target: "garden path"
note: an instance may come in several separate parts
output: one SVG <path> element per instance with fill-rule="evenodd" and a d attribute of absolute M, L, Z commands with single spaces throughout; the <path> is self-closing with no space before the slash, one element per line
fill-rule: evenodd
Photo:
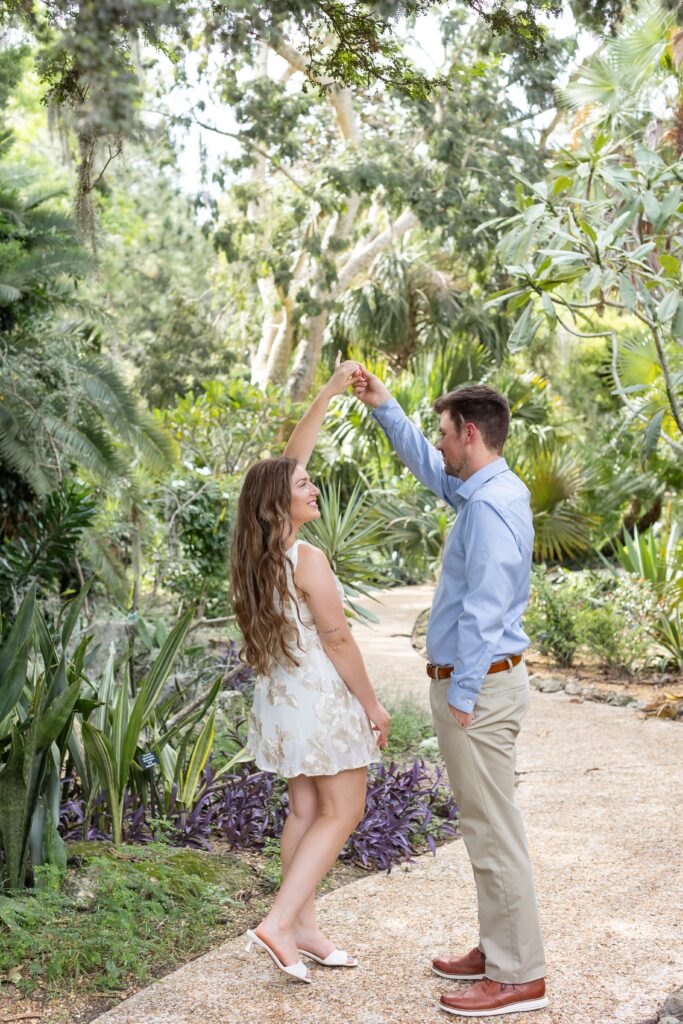
<path fill-rule="evenodd" d="M 574 702 L 565 695 L 535 693 L 520 739 L 518 794 L 528 828 L 549 963 L 549 1009 L 515 1017 L 516 1024 L 634 1024 L 652 1016 L 660 1001 L 683 980 L 683 883 L 679 808 L 683 782 L 683 727 L 676 723 L 641 718 L 633 709 Z M 244 937 L 236 938 L 188 964 L 98 1018 L 98 1024 L 386 1024 L 418 1024 L 450 1020 L 433 1006 L 447 984 L 429 972 L 429 960 L 437 952 L 467 950 L 476 936 L 476 910 L 473 883 L 464 845 L 456 840 L 388 875 L 371 875 L 319 898 L 320 918 L 328 933 L 361 958 L 361 968 L 351 972 L 314 968 L 314 985 L 291 984 L 271 968 L 263 952 L 244 953 Z M 428 697 L 422 662 L 410 645 L 409 633 L 417 612 L 430 603 L 429 587 L 400 588 L 383 595 L 380 627 L 354 627 L 377 687 Z"/>

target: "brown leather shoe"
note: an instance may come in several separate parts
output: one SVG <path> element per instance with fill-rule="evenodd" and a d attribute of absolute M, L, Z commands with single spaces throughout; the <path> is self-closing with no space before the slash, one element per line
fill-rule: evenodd
<path fill-rule="evenodd" d="M 490 1016 L 541 1009 L 547 1006 L 549 1001 L 545 994 L 545 978 L 538 979 L 524 984 L 505 984 L 486 978 L 462 991 L 442 994 L 438 1005 L 440 1009 L 458 1016 L 471 1017 Z"/>
<path fill-rule="evenodd" d="M 437 957 L 432 960 L 432 969 L 435 974 L 450 980 L 476 980 L 484 978 L 485 970 L 485 956 L 480 950 L 475 948 L 465 955 L 458 958 Z"/>

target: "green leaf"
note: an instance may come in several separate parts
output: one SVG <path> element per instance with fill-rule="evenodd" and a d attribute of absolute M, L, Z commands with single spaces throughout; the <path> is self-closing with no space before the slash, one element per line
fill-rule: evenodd
<path fill-rule="evenodd" d="M 138 694 L 129 717 L 123 739 L 118 767 L 120 788 L 121 793 L 126 784 L 132 762 L 133 762 L 143 724 L 145 713 L 145 696 L 142 689 Z"/>
<path fill-rule="evenodd" d="M 35 726 L 35 750 L 42 750 L 46 748 L 57 739 L 69 720 L 80 691 L 80 679 L 77 679 L 57 696 L 45 711 Z"/>
<path fill-rule="evenodd" d="M 174 662 L 181 648 L 193 618 L 194 612 L 191 608 L 180 619 L 175 626 L 158 654 L 148 675 L 141 687 L 140 693 L 144 695 L 144 709 L 143 724 L 146 722 L 152 712 L 162 688 L 170 672 Z"/>
<path fill-rule="evenodd" d="M 679 260 L 675 257 L 668 254 L 659 254 L 659 261 L 665 273 L 666 277 L 676 282 L 680 280 L 681 265 Z"/>
<path fill-rule="evenodd" d="M 553 183 L 552 190 L 552 194 L 555 195 L 572 187 L 573 182 L 571 178 L 565 175 L 560 175 Z"/>
<path fill-rule="evenodd" d="M 543 308 L 548 318 L 554 323 L 556 320 L 556 314 L 554 305 L 550 296 L 546 291 L 541 293 L 541 300 Z"/>
<path fill-rule="evenodd" d="M 677 338 L 683 338 L 683 300 L 681 300 L 678 305 L 671 327 L 672 334 Z"/>
<path fill-rule="evenodd" d="M 0 691 L 0 723 L 10 713 L 21 697 L 26 680 L 28 657 L 28 647 L 26 643 L 17 654 L 14 660 L 2 677 L 2 687 Z"/>
<path fill-rule="evenodd" d="M 657 309 L 657 317 L 660 322 L 664 323 L 673 317 L 681 299 L 681 295 L 678 290 L 674 290 L 665 295 L 660 302 Z"/>
<path fill-rule="evenodd" d="M 541 315 L 532 321 L 532 317 L 534 310 L 531 302 L 523 312 L 516 322 L 508 339 L 508 346 L 513 351 L 517 350 L 530 342 L 537 332 L 544 319 Z"/>
<path fill-rule="evenodd" d="M 194 746 L 190 759 L 185 778 L 179 797 L 183 804 L 188 808 L 193 803 L 201 772 L 205 765 L 213 745 L 215 732 L 214 728 L 215 708 L 211 713 Z"/>
<path fill-rule="evenodd" d="M 232 757 L 229 761 L 216 771 L 214 778 L 214 782 L 220 777 L 228 772 L 237 764 L 249 762 L 254 760 L 253 754 L 249 752 L 247 746 L 245 746 Z"/>
<path fill-rule="evenodd" d="M 601 284 L 602 278 L 602 271 L 600 267 L 594 266 L 584 277 L 581 282 L 581 288 L 583 293 L 589 298 L 597 286 Z"/>
<path fill-rule="evenodd" d="M 641 462 L 644 463 L 654 452 L 657 446 L 661 433 L 662 426 L 666 410 L 661 408 L 652 418 L 645 429 L 643 443 L 641 453 Z"/>
<path fill-rule="evenodd" d="M 652 192 L 647 191 L 643 197 L 643 209 L 646 218 L 653 227 L 657 227 L 662 213 L 662 209 L 661 205 Z"/>
<path fill-rule="evenodd" d="M 122 825 L 122 812 L 121 795 L 118 789 L 116 767 L 112 748 L 109 739 L 99 730 L 84 721 L 83 726 L 83 738 L 86 749 L 95 766 L 96 770 L 107 793 L 112 819 L 113 838 L 115 845 L 119 845 L 121 841 Z"/>
<path fill-rule="evenodd" d="M 62 647 L 66 648 L 76 623 L 77 619 L 91 586 L 93 581 L 91 579 L 83 586 L 79 592 L 68 604 L 68 610 L 61 633 Z"/>
<path fill-rule="evenodd" d="M 118 696 L 114 710 L 110 737 L 113 755 L 117 771 L 119 792 L 122 792 L 127 780 L 130 762 L 124 765 L 124 749 L 125 743 L 124 739 L 129 725 L 129 705 L 128 688 L 126 680 L 122 679 L 119 688 Z M 138 694 L 138 701 L 141 705 L 145 699 L 140 700 L 140 694 Z"/>
<path fill-rule="evenodd" d="M 639 261 L 646 255 L 654 251 L 657 247 L 656 242 L 648 242 L 642 244 L 639 246 L 629 254 L 629 259 Z"/>
<path fill-rule="evenodd" d="M 583 219 L 579 219 L 578 224 L 582 231 L 594 242 L 597 240 L 597 233 L 589 223 Z"/>
<path fill-rule="evenodd" d="M 662 201 L 661 208 L 661 214 L 663 223 L 665 223 L 676 213 L 681 202 L 681 186 L 676 186 L 667 193 Z"/>
<path fill-rule="evenodd" d="M 628 310 L 633 310 L 637 306 L 638 298 L 637 293 L 630 279 L 625 274 L 618 274 L 618 284 L 621 301 Z"/>
<path fill-rule="evenodd" d="M 0 650 L 0 722 L 4 719 L 19 698 L 23 684 L 23 680 L 19 688 L 13 666 L 18 656 L 27 644 L 30 631 L 34 621 L 35 603 L 35 586 L 32 586 L 24 598 L 14 623 Z"/>

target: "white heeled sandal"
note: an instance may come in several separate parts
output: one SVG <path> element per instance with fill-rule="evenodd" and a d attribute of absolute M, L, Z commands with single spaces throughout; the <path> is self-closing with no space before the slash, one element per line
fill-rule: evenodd
<path fill-rule="evenodd" d="M 323 966 L 330 967 L 347 967 L 349 968 L 358 966 L 358 961 L 349 955 L 346 951 L 337 949 L 333 950 L 326 958 L 322 958 L 304 949 L 299 948 L 299 953 L 308 958 Z"/>
<path fill-rule="evenodd" d="M 295 980 L 310 984 L 311 980 L 308 976 L 308 970 L 301 959 L 294 964 L 288 966 L 283 964 L 273 949 L 253 931 L 248 929 L 246 933 L 248 941 L 245 951 L 250 952 L 254 944 L 263 948 L 269 955 L 277 967 L 279 969 L 289 977 Z"/>

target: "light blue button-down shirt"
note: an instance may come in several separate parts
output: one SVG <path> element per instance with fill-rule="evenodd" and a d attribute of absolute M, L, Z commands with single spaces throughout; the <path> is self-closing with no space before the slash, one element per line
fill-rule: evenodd
<path fill-rule="evenodd" d="M 372 411 L 399 457 L 422 483 L 455 509 L 458 515 L 444 546 L 441 573 L 433 601 L 426 638 L 428 660 L 434 664 L 454 665 L 448 692 L 448 704 L 464 712 L 472 712 L 490 663 L 506 656 L 521 653 L 530 643 L 520 621 L 528 601 L 534 534 L 529 491 L 501 457 L 478 471 L 464 482 L 445 473 L 442 456 L 392 398 Z"/>

